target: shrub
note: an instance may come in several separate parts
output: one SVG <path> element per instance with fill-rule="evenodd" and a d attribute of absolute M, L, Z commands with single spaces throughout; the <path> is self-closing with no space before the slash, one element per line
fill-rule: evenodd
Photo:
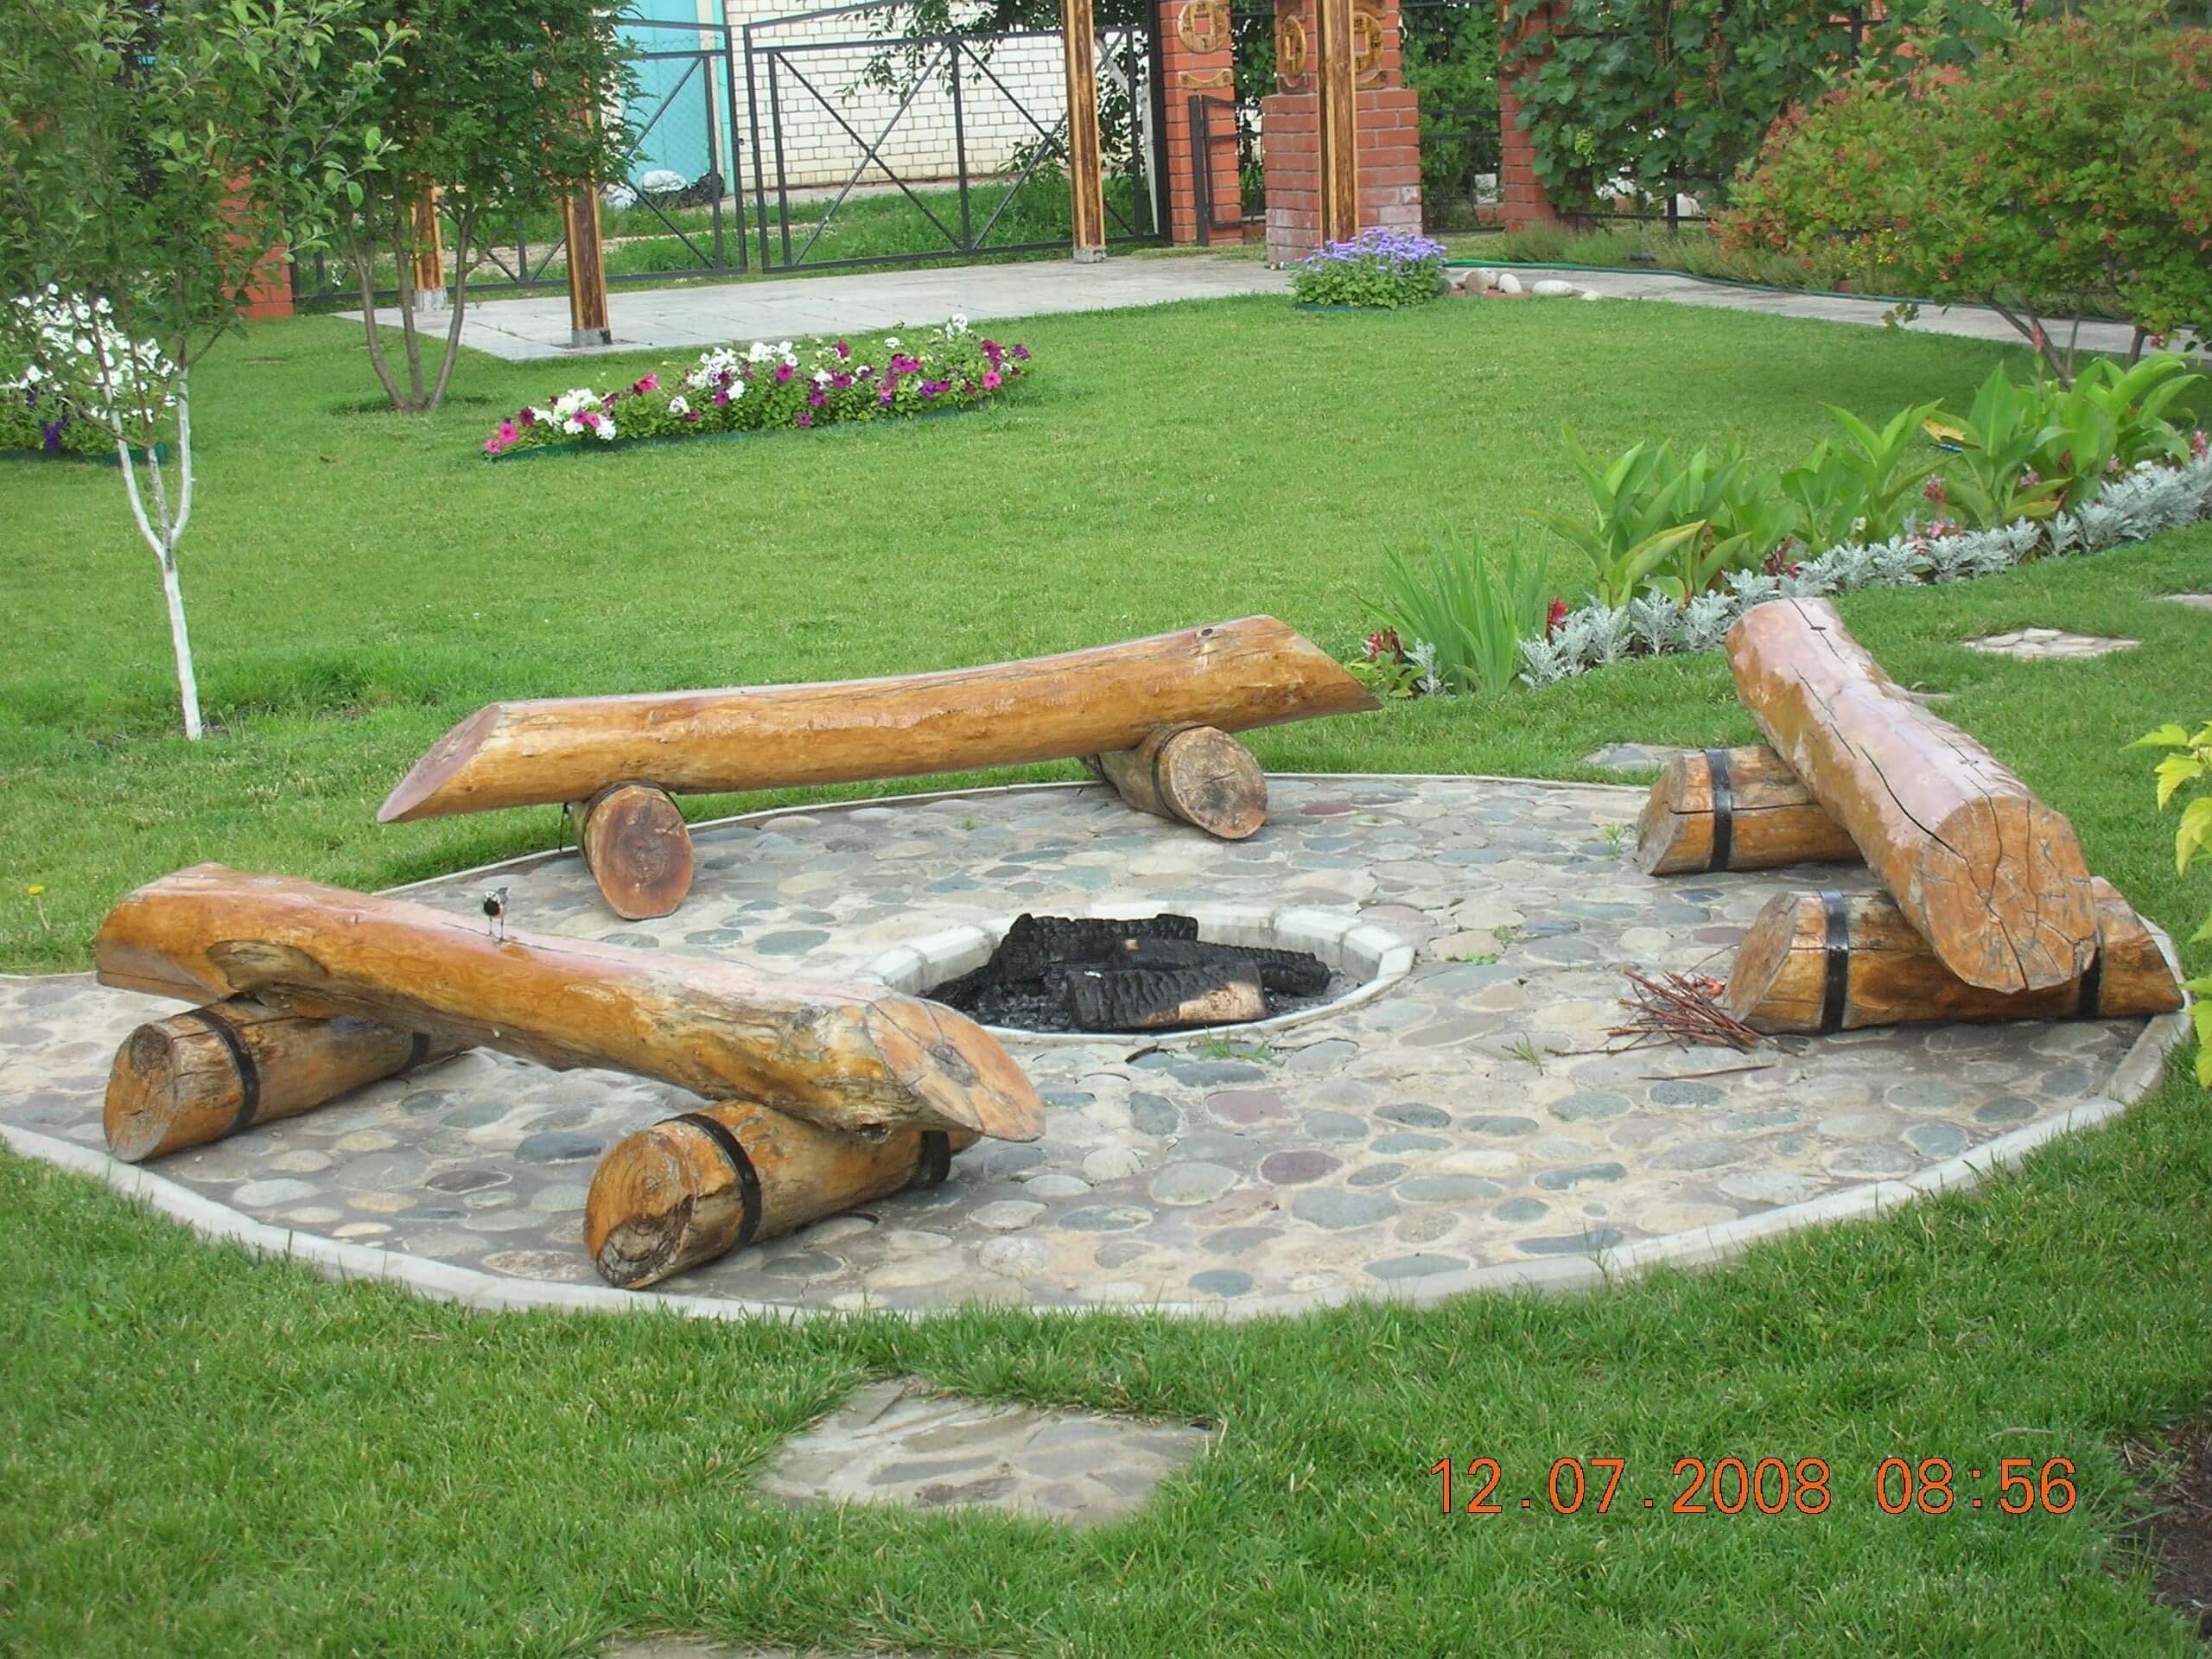
<path fill-rule="evenodd" d="M 847 340 L 713 347 L 669 385 L 654 371 L 625 388 L 603 393 L 582 386 L 560 394 L 545 407 L 526 406 L 500 424 L 482 446 L 488 458 L 555 445 L 817 427 L 966 408 L 986 401 L 1025 372 L 1032 356 L 1025 346 L 975 336 L 963 318 L 957 315 L 917 342 L 885 335 L 857 345 Z"/>
<path fill-rule="evenodd" d="M 2167 750 L 2157 766 L 2158 808 L 2162 812 L 2179 791 L 2189 785 L 2193 795 L 2183 806 L 2176 830 L 2176 861 L 2177 873 L 2184 874 L 2197 855 L 2212 850 L 2212 791 L 2207 789 L 2207 778 L 2212 778 L 2212 722 L 2207 722 L 2192 736 L 2179 724 L 2169 723 L 2136 741 L 2131 747 Z M 2212 975 L 2183 982 L 2194 999 L 2190 1012 L 2198 1042 L 2195 1076 L 2200 1085 L 2212 1089 Z M 2212 944 L 2212 912 L 2190 940 L 2192 944 Z"/>
<path fill-rule="evenodd" d="M 1515 549 L 1499 563 L 1489 559 L 1478 543 L 1452 544 L 1433 541 L 1426 565 L 1417 566 L 1402 553 L 1390 555 L 1385 595 L 1369 607 L 1389 630 L 1370 639 L 1369 658 L 1383 665 L 1379 677 L 1385 690 L 1504 692 L 1511 687 L 1520 665 L 1518 641 L 1545 621 L 1546 606 L 1543 565 Z M 1390 671 L 1403 664 L 1415 671 L 1393 680 Z"/>
<path fill-rule="evenodd" d="M 1391 308 L 1432 301 L 1440 290 L 1446 250 L 1441 244 L 1414 233 L 1370 227 L 1351 241 L 1330 243 L 1290 267 L 1294 298 L 1298 303 Z"/>
<path fill-rule="evenodd" d="M 1721 224 L 1729 241 L 1810 257 L 1832 273 L 1889 293 L 1905 284 L 1938 299 L 1973 300 L 1997 308 L 2068 384 L 2072 379 L 2072 346 L 2046 327 L 2040 314 L 2055 307 L 2110 309 L 2155 340 L 2212 323 L 2212 30 L 2173 27 L 2158 0 L 2119 0 L 2089 16 L 2023 26 L 2014 40 L 1961 67 L 1927 70 L 1900 82 L 1866 73 L 1777 130 Z"/>

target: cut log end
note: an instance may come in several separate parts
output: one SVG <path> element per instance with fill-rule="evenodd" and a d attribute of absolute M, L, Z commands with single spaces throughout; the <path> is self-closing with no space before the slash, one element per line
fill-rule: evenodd
<path fill-rule="evenodd" d="M 448 781 L 467 766 L 488 734 L 497 730 L 506 717 L 508 705 L 495 703 L 482 708 L 449 729 L 439 739 L 392 791 L 380 806 L 376 819 L 380 823 L 394 823 L 470 810 L 467 794 L 442 795 Z"/>
<path fill-rule="evenodd" d="M 127 1163 L 137 1163 L 156 1154 L 176 1116 L 176 1067 L 174 1058 L 175 1035 L 166 1021 L 139 1026 L 120 1046 L 112 1066 L 103 1107 L 103 1130 L 111 1155 Z"/>
<path fill-rule="evenodd" d="M 1131 808 L 1186 823 L 1223 840 L 1247 839 L 1264 823 L 1268 806 L 1265 775 L 1248 749 L 1231 734 L 1212 727 L 1194 724 L 1164 728 L 1150 734 L 1136 748 L 1092 756 L 1091 765 Z"/>
<path fill-rule="evenodd" d="M 649 784 L 622 783 L 601 790 L 579 810 L 579 845 L 583 861 L 609 908 L 626 920 L 649 919 L 674 913 L 688 893 L 694 873 L 693 845 L 679 807 L 666 791 Z"/>
<path fill-rule="evenodd" d="M 1011 1141 L 1032 1141 L 1042 1136 L 1044 1105 L 1022 1068 L 978 1024 L 953 1010 L 918 998 L 887 995 L 867 1007 L 862 1026 L 889 1071 L 944 1126 Z"/>

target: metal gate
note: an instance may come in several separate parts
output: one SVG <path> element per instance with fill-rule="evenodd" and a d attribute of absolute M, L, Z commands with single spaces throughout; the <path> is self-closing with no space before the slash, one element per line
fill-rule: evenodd
<path fill-rule="evenodd" d="M 867 24 L 892 10 L 880 0 L 864 1 L 750 23 L 741 31 L 760 268 L 766 270 L 893 265 L 1065 249 L 1071 241 L 1065 86 L 1058 30 L 894 32 Z M 1157 186 L 1160 91 L 1149 26 L 1113 25 L 1098 30 L 1096 57 L 1108 242 L 1125 245 L 1164 239 Z"/>

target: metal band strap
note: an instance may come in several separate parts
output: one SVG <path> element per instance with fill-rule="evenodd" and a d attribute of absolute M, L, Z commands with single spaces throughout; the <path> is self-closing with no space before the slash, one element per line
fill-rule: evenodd
<path fill-rule="evenodd" d="M 948 1176 L 952 1154 L 948 1133 L 942 1131 L 930 1130 L 923 1132 L 917 1163 L 917 1175 L 914 1185 L 921 1188 L 932 1188 L 941 1184 Z"/>
<path fill-rule="evenodd" d="M 734 1173 L 740 1188 L 743 1214 L 733 1248 L 741 1248 L 750 1243 L 759 1230 L 761 1219 L 761 1195 L 757 1171 L 749 1155 L 734 1135 L 718 1121 L 705 1113 L 687 1113 L 668 1121 L 687 1124 L 700 1130 L 721 1150 Z"/>
<path fill-rule="evenodd" d="M 261 1082 L 257 1065 L 233 1027 L 212 1007 L 188 1009 L 188 1016 L 200 1022 L 217 1036 L 230 1055 L 240 1084 L 240 1103 L 227 1134 L 236 1134 L 253 1126 L 261 1104 Z"/>
<path fill-rule="evenodd" d="M 1713 816 L 1711 852 L 1707 870 L 1724 870 L 1728 868 L 1732 849 L 1732 791 L 1727 750 L 1710 747 L 1702 752 L 1709 767 Z"/>
<path fill-rule="evenodd" d="M 409 1051 L 401 1068 L 403 1071 L 410 1071 L 423 1063 L 429 1054 L 431 1046 L 430 1038 L 425 1033 L 417 1032 L 411 1034 Z"/>
<path fill-rule="evenodd" d="M 2081 982 L 2075 1012 L 2077 1017 L 2090 1018 L 2098 1015 L 2101 988 L 2102 954 L 2101 949 L 2094 953 Z"/>
<path fill-rule="evenodd" d="M 1825 972 L 1821 1033 L 1826 1035 L 1841 1031 L 1847 998 L 1850 966 L 1847 908 L 1844 894 L 1839 890 L 1823 890 L 1820 894 L 1825 918 Z"/>

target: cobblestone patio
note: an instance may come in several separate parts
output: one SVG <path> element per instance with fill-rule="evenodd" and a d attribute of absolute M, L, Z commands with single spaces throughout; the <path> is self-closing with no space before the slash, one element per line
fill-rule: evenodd
<path fill-rule="evenodd" d="M 1723 972 L 1744 927 L 1771 894 L 1813 884 L 1866 888 L 1863 869 L 1648 879 L 1626 855 L 1641 789 L 1480 779 L 1276 778 L 1267 827 L 1239 845 L 1130 812 L 1101 787 L 1045 787 L 756 816 L 701 831 L 696 887 L 677 916 L 640 925 L 609 915 L 572 852 L 502 866 L 511 925 L 842 976 L 923 935 L 1027 909 L 1079 913 L 1267 909 L 1350 914 L 1414 949 L 1411 973 L 1373 1001 L 1245 1042 L 1109 1038 L 1046 1046 L 1009 1040 L 1050 1106 L 1046 1136 L 1033 1146 L 985 1142 L 956 1159 L 950 1180 L 746 1249 L 667 1283 L 667 1293 L 810 1308 L 921 1310 L 971 1299 L 1045 1306 L 1146 1302 L 1242 1313 L 1363 1295 L 1435 1293 L 1791 1209 L 1792 1220 L 1832 1215 L 1871 1182 L 1910 1179 L 1996 1138 L 2084 1106 L 2094 1116 L 2143 1021 L 1904 1028 L 1783 1042 L 1744 1058 L 1722 1051 L 1603 1053 L 1625 965 Z M 695 1103 L 668 1087 L 600 1072 L 557 1073 L 484 1052 L 149 1167 L 190 1193 L 276 1228 L 539 1285 L 598 1285 L 579 1241 L 582 1203 L 598 1153 L 623 1132 Z M 97 1151 L 101 1094 L 114 1048 L 135 1023 L 175 1007 L 65 976 L 0 981 L 1 1122 Z M 486 880 L 480 872 L 423 884 L 411 896 L 473 916 Z"/>

